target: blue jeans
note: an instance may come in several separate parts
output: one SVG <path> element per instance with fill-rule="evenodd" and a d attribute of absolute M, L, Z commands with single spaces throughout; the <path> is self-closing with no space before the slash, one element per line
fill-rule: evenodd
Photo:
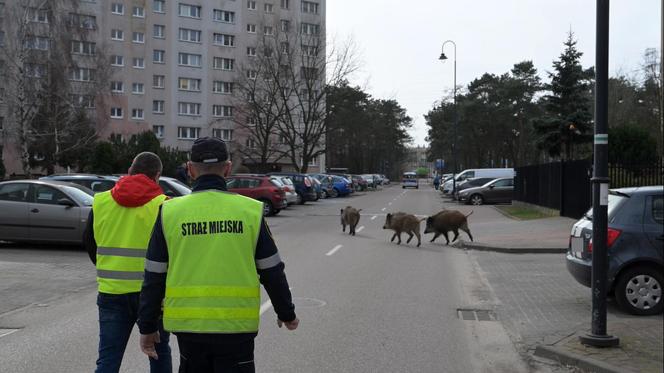
<path fill-rule="evenodd" d="M 97 299 L 99 314 L 100 337 L 99 342 L 99 356 L 95 373 L 115 373 L 119 372 L 126 346 L 133 328 L 137 321 L 140 293 L 132 293 L 119 295 L 99 293 Z M 168 343 L 170 335 L 163 330 L 162 324 L 159 331 L 161 342 L 155 346 L 159 359 L 155 360 L 149 357 L 150 373 L 172 373 L 171 351 Z M 139 348 L 138 345 L 132 348 Z"/>

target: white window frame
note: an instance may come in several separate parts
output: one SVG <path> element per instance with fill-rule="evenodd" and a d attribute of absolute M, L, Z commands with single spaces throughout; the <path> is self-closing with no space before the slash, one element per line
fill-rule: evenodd
<path fill-rule="evenodd" d="M 27 49 L 37 50 L 48 51 L 50 47 L 50 39 L 46 37 L 32 35 L 25 38 L 25 45 Z"/>
<path fill-rule="evenodd" d="M 131 118 L 133 120 L 141 120 L 141 121 L 145 119 L 144 110 L 140 108 L 134 108 L 132 109 Z"/>
<path fill-rule="evenodd" d="M 255 0 L 248 0 L 247 3 L 247 9 L 250 10 L 255 10 L 257 9 L 257 5 Z"/>
<path fill-rule="evenodd" d="M 202 40 L 202 31 L 193 29 L 183 28 L 178 28 L 178 40 L 182 42 L 198 43 L 200 44 Z"/>
<path fill-rule="evenodd" d="M 86 68 L 73 68 L 70 73 L 70 80 L 72 81 L 85 82 L 89 82 L 94 81 L 94 69 Z"/>
<path fill-rule="evenodd" d="M 165 11 L 166 6 L 166 2 L 163 0 L 153 0 L 153 12 L 156 13 L 166 13 L 166 9 Z M 157 6 L 157 4 L 162 4 L 159 6 Z"/>
<path fill-rule="evenodd" d="M 288 10 L 289 8 L 289 0 L 281 0 L 281 9 L 285 9 Z"/>
<path fill-rule="evenodd" d="M 218 33 L 214 33 L 213 36 L 213 42 L 215 45 L 227 47 L 235 47 L 235 35 Z"/>
<path fill-rule="evenodd" d="M 112 3 L 111 6 L 111 13 L 117 15 L 124 15 L 124 4 L 120 3 Z"/>
<path fill-rule="evenodd" d="M 111 66 L 118 67 L 124 67 L 124 56 L 120 55 L 112 55 L 111 58 Z M 119 59 L 119 63 L 118 61 Z"/>
<path fill-rule="evenodd" d="M 159 139 L 163 139 L 164 138 L 165 130 L 165 126 L 163 125 L 152 125 L 152 130 L 155 135 L 155 137 Z"/>
<path fill-rule="evenodd" d="M 273 26 L 264 26 L 264 27 L 263 31 L 264 35 L 270 36 L 274 35 L 274 30 Z"/>
<path fill-rule="evenodd" d="M 178 6 L 178 15 L 181 17 L 185 17 L 189 18 L 200 19 L 201 17 L 201 11 L 202 7 L 198 5 L 195 5 L 183 3 L 179 3 Z M 184 15 L 183 12 L 184 8 L 189 10 Z"/>
<path fill-rule="evenodd" d="M 113 119 L 123 119 L 123 108 L 121 107 L 111 107 L 111 113 L 110 117 Z"/>
<path fill-rule="evenodd" d="M 178 80 L 178 91 L 195 92 L 201 92 L 202 80 L 197 78 L 179 77 Z"/>
<path fill-rule="evenodd" d="M 230 58 L 220 57 L 213 57 L 213 69 L 227 71 L 232 71 L 234 70 L 235 60 Z"/>
<path fill-rule="evenodd" d="M 165 62 L 165 50 L 160 50 L 157 49 L 153 50 L 153 63 L 158 64 L 164 64 Z M 155 57 L 160 56 L 160 58 L 157 58 Z"/>
<path fill-rule="evenodd" d="M 257 71 L 255 70 L 247 70 L 247 72 L 246 74 L 248 79 L 255 80 L 257 77 Z"/>
<path fill-rule="evenodd" d="M 133 82 L 132 85 L 132 94 L 139 95 L 144 95 L 145 93 L 144 83 L 137 82 Z"/>
<path fill-rule="evenodd" d="M 232 82 L 214 80 L 212 86 L 212 93 L 219 94 L 232 94 L 234 89 L 234 86 Z"/>
<path fill-rule="evenodd" d="M 139 44 L 144 44 L 145 42 L 145 34 L 142 32 L 132 32 L 132 43 Z"/>
<path fill-rule="evenodd" d="M 93 56 L 96 54 L 96 43 L 87 41 L 83 41 L 71 40 L 71 53 L 80 55 Z M 85 50 L 88 49 L 88 51 Z"/>
<path fill-rule="evenodd" d="M 111 32 L 111 40 L 118 41 L 124 41 L 124 31 L 120 29 L 112 29 Z"/>
<path fill-rule="evenodd" d="M 214 9 L 213 12 L 213 20 L 217 22 L 227 23 L 230 24 L 235 24 L 235 12 L 226 10 L 218 9 Z"/>
<path fill-rule="evenodd" d="M 144 7 L 138 6 L 133 6 L 132 11 L 132 17 L 137 18 L 145 18 L 145 11 Z"/>
<path fill-rule="evenodd" d="M 111 93 L 124 93 L 124 85 L 122 81 L 111 81 Z"/>
<path fill-rule="evenodd" d="M 189 127 L 182 126 L 178 127 L 178 139 L 181 140 L 194 140 L 200 137 L 200 130 L 202 130 L 198 127 Z M 186 135 L 184 137 L 183 135 L 186 131 Z"/>
<path fill-rule="evenodd" d="M 163 100 L 153 100 L 152 111 L 152 113 L 157 114 L 164 114 L 165 112 L 165 101 Z"/>
<path fill-rule="evenodd" d="M 264 6 L 264 12 L 270 14 L 274 12 L 274 7 L 272 3 L 265 3 Z"/>
<path fill-rule="evenodd" d="M 256 57 L 256 47 L 247 47 L 247 56 L 252 57 Z"/>
<path fill-rule="evenodd" d="M 145 59 L 142 57 L 134 57 L 132 60 L 132 67 L 136 69 L 145 69 Z"/>
<path fill-rule="evenodd" d="M 154 24 L 153 27 L 153 37 L 159 39 L 165 39 L 165 30 L 166 26 L 164 25 L 158 24 Z"/>
<path fill-rule="evenodd" d="M 153 75 L 153 81 L 152 88 L 157 89 L 164 89 L 165 87 L 165 76 L 163 75 Z M 161 83 L 161 85 L 157 85 L 154 83 Z"/>
<path fill-rule="evenodd" d="M 200 112 L 201 105 L 200 103 L 186 102 L 178 102 L 178 115 L 183 116 L 201 116 L 201 110 Z"/>
<path fill-rule="evenodd" d="M 302 1 L 301 4 L 301 11 L 302 13 L 315 14 L 319 14 L 319 3 L 308 1 Z"/>
<path fill-rule="evenodd" d="M 256 32 L 256 24 L 247 24 L 246 26 L 247 32 L 251 34 L 255 34 Z"/>
<path fill-rule="evenodd" d="M 202 55 L 198 54 L 193 54 L 189 53 L 179 52 L 178 57 L 178 64 L 179 66 L 183 66 L 201 68 L 202 66 Z M 197 58 L 198 62 L 198 64 L 192 64 L 191 61 L 192 57 L 193 57 Z M 183 63 L 183 57 L 186 57 L 186 63 Z"/>

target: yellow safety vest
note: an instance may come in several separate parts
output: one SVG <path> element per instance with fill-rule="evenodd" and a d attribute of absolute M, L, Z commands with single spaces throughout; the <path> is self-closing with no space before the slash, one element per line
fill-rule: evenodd
<path fill-rule="evenodd" d="M 163 194 L 154 198 L 143 206 L 135 207 L 124 207 L 118 204 L 113 198 L 110 191 L 95 194 L 92 207 L 94 217 L 93 225 L 94 235 L 97 246 L 96 262 L 98 289 L 100 293 L 115 294 L 124 294 L 136 292 L 140 292 L 143 278 L 146 252 L 154 224 L 158 215 L 159 207 L 167 197 Z"/>
<path fill-rule="evenodd" d="M 169 260 L 167 274 L 163 317 L 164 329 L 173 332 L 212 333 L 240 333 L 257 332 L 259 324 L 260 292 L 255 260 L 255 251 L 263 214 L 262 203 L 236 194 L 214 190 L 207 190 L 170 200 L 163 204 L 161 215 L 164 235 L 167 245 Z"/>

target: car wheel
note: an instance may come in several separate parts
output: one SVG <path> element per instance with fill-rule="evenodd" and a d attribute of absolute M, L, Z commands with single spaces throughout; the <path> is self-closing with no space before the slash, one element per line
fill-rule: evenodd
<path fill-rule="evenodd" d="M 299 193 L 297 193 L 297 204 L 302 205 L 306 204 L 305 203 L 305 200 L 303 195 Z"/>
<path fill-rule="evenodd" d="M 322 193 L 322 197 L 323 199 L 327 199 L 329 196 L 326 190 L 323 190 Z"/>
<path fill-rule="evenodd" d="M 477 205 L 475 206 L 482 205 L 484 202 L 483 198 L 482 196 L 478 194 L 473 194 L 469 199 L 469 200 L 472 205 Z"/>
<path fill-rule="evenodd" d="M 640 266 L 630 269 L 622 274 L 618 280 L 615 291 L 616 300 L 620 307 L 627 312 L 636 315 L 653 315 L 662 313 L 664 305 L 662 301 L 662 284 L 664 284 L 664 280 L 660 271 L 648 266 Z"/>
<path fill-rule="evenodd" d="M 405 189 L 407 187 L 403 186 L 402 185 L 402 189 Z"/>
<path fill-rule="evenodd" d="M 339 196 L 339 192 L 338 189 L 334 188 L 333 189 L 331 195 L 332 198 L 335 198 Z"/>
<path fill-rule="evenodd" d="M 278 215 L 280 213 L 281 209 L 276 209 L 273 211 L 273 215 Z"/>
<path fill-rule="evenodd" d="M 419 189 L 419 186 L 416 186 L 415 189 Z"/>
<path fill-rule="evenodd" d="M 271 216 L 273 215 L 275 210 L 274 209 L 273 204 L 269 201 L 264 200 L 263 203 L 263 216 Z"/>

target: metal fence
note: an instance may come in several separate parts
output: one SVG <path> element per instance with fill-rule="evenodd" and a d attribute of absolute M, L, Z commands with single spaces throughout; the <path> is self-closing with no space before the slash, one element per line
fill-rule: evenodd
<path fill-rule="evenodd" d="M 592 165 L 590 160 L 578 160 L 566 162 L 558 162 L 520 167 L 516 169 L 514 200 L 520 201 L 559 210 L 560 215 L 578 219 L 592 204 L 592 192 L 590 179 L 592 175 Z M 663 166 L 661 161 L 655 164 L 647 165 L 637 165 L 613 164 L 609 166 L 610 187 L 614 188 L 657 185 L 663 185 Z"/>

